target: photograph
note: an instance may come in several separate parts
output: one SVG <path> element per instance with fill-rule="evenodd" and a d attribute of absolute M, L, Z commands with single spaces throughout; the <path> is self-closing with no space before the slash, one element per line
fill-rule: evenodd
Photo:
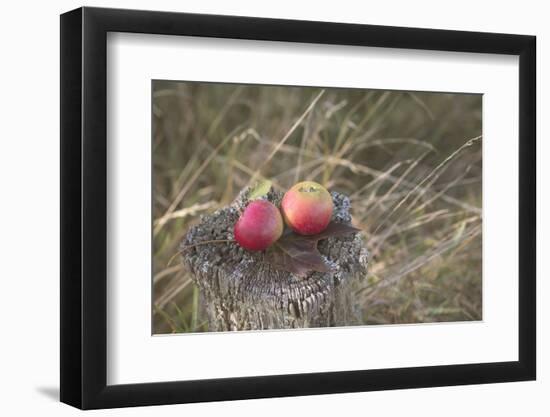
<path fill-rule="evenodd" d="M 482 94 L 304 86 L 238 84 L 179 80 L 152 80 L 152 154 L 152 335 L 230 331 L 268 330 L 482 321 Z"/>

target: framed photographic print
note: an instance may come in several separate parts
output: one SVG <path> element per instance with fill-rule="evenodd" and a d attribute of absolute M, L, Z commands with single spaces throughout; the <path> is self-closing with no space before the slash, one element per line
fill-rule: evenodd
<path fill-rule="evenodd" d="M 85 409 L 531 380 L 536 376 L 535 257 L 535 38 L 531 36 L 113 9 L 81 8 L 61 15 L 61 401 Z"/>

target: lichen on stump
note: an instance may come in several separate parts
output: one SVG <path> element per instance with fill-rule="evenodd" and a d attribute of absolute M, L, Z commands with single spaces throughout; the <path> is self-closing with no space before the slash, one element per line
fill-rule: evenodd
<path fill-rule="evenodd" d="M 184 265 L 201 291 L 202 301 L 208 317 L 210 331 L 280 329 L 355 325 L 361 323 L 360 312 L 355 304 L 354 293 L 355 282 L 365 276 L 368 262 L 368 255 L 359 233 L 332 237 L 319 241 L 318 250 L 332 267 L 330 272 L 311 271 L 305 276 L 299 276 L 274 266 L 266 261 L 265 252 L 251 252 L 243 249 L 234 241 L 233 228 L 241 213 L 249 202 L 248 197 L 251 189 L 245 188 L 231 205 L 201 218 L 199 224 L 189 230 L 181 245 L 181 254 Z M 349 197 L 332 191 L 334 207 L 332 221 L 349 224 L 351 220 Z M 279 207 L 283 194 L 271 188 L 264 197 Z"/>

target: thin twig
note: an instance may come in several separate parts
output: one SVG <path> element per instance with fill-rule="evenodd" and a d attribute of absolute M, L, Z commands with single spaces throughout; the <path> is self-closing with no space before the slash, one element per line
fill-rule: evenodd
<path fill-rule="evenodd" d="M 180 251 L 180 252 L 197 246 L 214 243 L 233 243 L 236 241 L 232 240 L 209 240 L 207 241 L 202 241 L 192 245 L 183 246 Z"/>

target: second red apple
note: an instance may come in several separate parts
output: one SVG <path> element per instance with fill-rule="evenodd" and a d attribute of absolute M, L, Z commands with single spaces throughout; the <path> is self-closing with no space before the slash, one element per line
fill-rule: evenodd
<path fill-rule="evenodd" d="M 305 181 L 296 184 L 285 193 L 281 205 L 281 209 L 285 223 L 297 233 L 304 235 L 313 235 L 321 232 L 329 225 L 333 210 L 333 204 L 331 195 L 323 186 L 315 182 L 309 181 Z"/>

